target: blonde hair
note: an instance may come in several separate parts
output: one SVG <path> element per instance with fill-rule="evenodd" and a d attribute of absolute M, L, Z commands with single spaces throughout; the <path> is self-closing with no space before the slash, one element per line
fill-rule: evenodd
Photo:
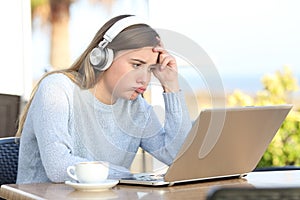
<path fill-rule="evenodd" d="M 27 115 L 29 109 L 36 92 L 41 82 L 45 77 L 55 73 L 63 73 L 68 77 L 76 84 L 83 89 L 88 89 L 94 87 L 101 72 L 93 68 L 94 67 L 90 64 L 89 55 L 93 48 L 95 48 L 103 38 L 105 33 L 113 24 L 121 19 L 133 15 L 121 15 L 111 19 L 102 26 L 86 49 L 74 63 L 67 69 L 59 70 L 50 72 L 45 74 L 39 81 L 36 85 L 33 90 L 30 98 L 28 102 L 24 108 L 19 120 L 18 124 L 18 128 L 16 136 L 21 136 Z M 159 42 L 157 39 L 159 36 L 156 31 L 149 26 L 145 24 L 136 24 L 128 27 L 118 34 L 113 40 L 107 47 L 111 49 L 116 53 L 121 50 L 134 49 L 150 46 L 157 46 Z"/>

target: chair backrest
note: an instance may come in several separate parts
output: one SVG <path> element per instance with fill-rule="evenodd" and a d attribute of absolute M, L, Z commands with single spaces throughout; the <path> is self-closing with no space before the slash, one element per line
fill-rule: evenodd
<path fill-rule="evenodd" d="M 5 137 L 14 137 L 17 130 L 17 123 L 16 123 L 19 117 L 20 111 L 20 109 L 21 97 L 17 95 L 4 94 L 0 93 L 0 138 Z"/>
<path fill-rule="evenodd" d="M 5 138 L 0 138 L 0 185 L 5 184 L 12 184 L 16 183 L 17 172 L 18 166 L 19 143 L 19 138 L 17 137 L 7 137 Z"/>

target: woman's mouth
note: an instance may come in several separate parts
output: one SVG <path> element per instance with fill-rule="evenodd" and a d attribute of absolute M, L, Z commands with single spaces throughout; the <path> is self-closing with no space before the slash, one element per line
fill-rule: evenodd
<path fill-rule="evenodd" d="M 146 88 L 144 87 L 140 87 L 135 90 L 136 92 L 141 94 L 145 92 Z"/>

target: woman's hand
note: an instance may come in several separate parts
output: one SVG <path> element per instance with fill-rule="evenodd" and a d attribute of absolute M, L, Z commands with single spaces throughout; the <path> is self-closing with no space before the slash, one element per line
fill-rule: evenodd
<path fill-rule="evenodd" d="M 152 71 L 154 75 L 160 82 L 164 90 L 164 92 L 178 92 L 179 90 L 178 75 L 176 59 L 165 50 L 163 46 L 161 40 L 159 46 L 153 48 L 153 52 L 158 52 L 158 60 L 157 65 Z"/>

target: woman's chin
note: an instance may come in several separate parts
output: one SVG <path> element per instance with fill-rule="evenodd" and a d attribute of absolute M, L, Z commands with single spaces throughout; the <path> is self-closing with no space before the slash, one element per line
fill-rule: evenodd
<path fill-rule="evenodd" d="M 138 97 L 139 93 L 135 92 L 134 92 L 129 99 L 130 100 L 134 100 Z"/>

